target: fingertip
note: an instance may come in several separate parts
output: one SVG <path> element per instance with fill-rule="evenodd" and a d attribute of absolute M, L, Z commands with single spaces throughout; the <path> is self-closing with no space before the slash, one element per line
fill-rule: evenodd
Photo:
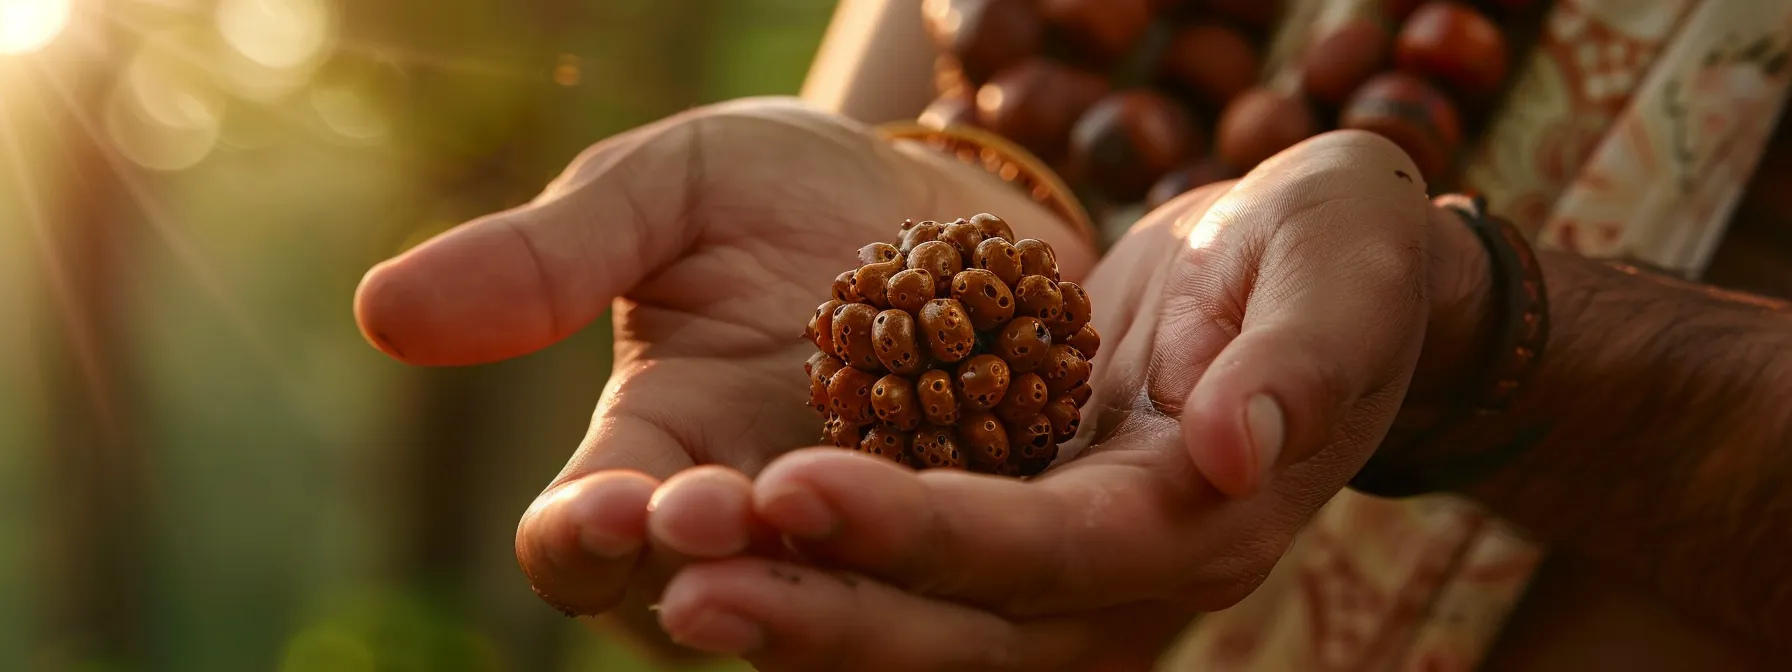
<path fill-rule="evenodd" d="M 821 448 L 792 452 L 769 465 L 754 483 L 753 502 L 755 512 L 761 520 L 782 532 L 801 539 L 822 540 L 833 536 L 841 526 L 861 517 L 879 518 L 883 512 L 909 498 L 910 493 L 900 479 L 914 473 L 887 460 L 851 451 Z"/>
<path fill-rule="evenodd" d="M 695 558 L 716 558 L 732 556 L 745 551 L 752 541 L 753 483 L 738 471 L 713 464 L 685 470 L 670 478 L 654 492 L 648 505 L 647 532 L 653 542 L 682 555 Z"/>
<path fill-rule="evenodd" d="M 1191 459 L 1203 477 L 1218 491 L 1230 498 L 1245 498 L 1254 493 L 1260 482 L 1256 457 L 1252 455 L 1244 423 L 1244 404 L 1229 398 L 1207 393 L 1198 384 L 1185 406 L 1181 421 L 1184 442 Z"/>
<path fill-rule="evenodd" d="M 537 593 L 563 611 L 583 615 L 605 612 L 621 599 L 622 577 L 645 542 L 646 506 L 656 483 L 652 478 L 637 472 L 612 471 L 598 473 L 560 486 L 538 498 L 521 520 L 515 545 L 518 561 Z"/>

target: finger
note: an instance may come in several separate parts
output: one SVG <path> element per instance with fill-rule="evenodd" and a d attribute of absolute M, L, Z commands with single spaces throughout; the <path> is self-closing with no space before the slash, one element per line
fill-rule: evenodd
<path fill-rule="evenodd" d="M 654 494 L 649 506 L 647 528 L 652 544 L 685 558 L 708 559 L 723 558 L 747 552 L 757 544 L 764 547 L 766 535 L 757 534 L 758 522 L 752 511 L 752 482 L 739 471 L 721 466 L 707 465 L 685 470 L 667 480 Z"/>
<path fill-rule="evenodd" d="M 488 362 L 526 354 L 556 342 L 584 326 L 648 274 L 673 260 L 693 232 L 680 211 L 688 201 L 687 175 L 696 125 L 664 122 L 622 135 L 593 147 L 535 202 L 464 224 L 369 270 L 358 288 L 355 303 L 357 322 L 368 340 L 390 356 L 418 365 L 458 365 Z"/>
<path fill-rule="evenodd" d="M 713 653 L 743 655 L 761 670 L 1035 670 L 1066 669 L 1095 645 L 1095 628 L 1085 621 L 1044 621 L 1021 625 L 969 607 L 918 597 L 859 576 L 832 573 L 797 564 L 753 558 L 737 558 L 690 565 L 671 581 L 660 604 L 660 623 L 676 642 Z"/>
<path fill-rule="evenodd" d="M 1272 469 L 1302 463 L 1330 445 L 1363 445 L 1379 441 L 1404 394 L 1425 330 L 1427 278 L 1425 254 L 1429 205 L 1422 187 L 1401 176 L 1416 174 L 1409 158 L 1392 143 L 1369 133 L 1337 132 L 1306 141 L 1249 175 L 1211 210 L 1204 224 L 1217 233 L 1191 236 L 1191 249 L 1171 277 L 1153 371 L 1163 371 L 1153 396 L 1185 399 L 1180 417 L 1188 451 L 1206 480 L 1233 498 L 1255 493 Z M 1332 465 L 1345 474 L 1354 466 Z M 1171 389 L 1192 383 L 1193 390 Z"/>
<path fill-rule="evenodd" d="M 638 472 L 610 470 L 567 483 L 538 499 L 523 517 L 516 540 L 516 552 L 520 566 L 541 598 L 568 615 L 591 615 L 609 610 L 621 599 L 626 579 L 646 538 L 647 507 L 659 481 Z"/>

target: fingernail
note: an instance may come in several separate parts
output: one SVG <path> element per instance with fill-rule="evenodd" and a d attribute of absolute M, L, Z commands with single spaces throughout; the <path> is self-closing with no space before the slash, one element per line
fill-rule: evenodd
<path fill-rule="evenodd" d="M 1257 467 L 1260 473 L 1266 473 L 1274 466 L 1282 449 L 1285 438 L 1285 421 L 1283 411 L 1274 398 L 1267 394 L 1258 394 L 1248 399 L 1245 411 L 1245 421 L 1248 434 L 1257 458 Z"/>
<path fill-rule="evenodd" d="M 797 487 L 769 497 L 760 514 L 765 521 L 787 534 L 802 538 L 819 539 L 832 535 L 839 523 L 837 516 L 819 497 L 809 490 Z"/>
<path fill-rule="evenodd" d="M 714 611 L 704 611 L 693 618 L 690 627 L 677 632 L 669 632 L 673 640 L 682 645 L 715 654 L 738 655 L 757 649 L 763 643 L 763 631 L 759 626 L 748 620 L 729 613 Z"/>
<path fill-rule="evenodd" d="M 641 544 L 635 540 L 622 539 L 587 526 L 581 526 L 578 533 L 578 540 L 582 550 L 601 559 L 614 560 L 623 558 L 637 551 Z"/>

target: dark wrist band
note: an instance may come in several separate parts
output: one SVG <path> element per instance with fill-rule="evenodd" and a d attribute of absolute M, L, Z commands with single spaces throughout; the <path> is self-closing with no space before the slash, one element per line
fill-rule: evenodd
<path fill-rule="evenodd" d="M 1487 215 L 1484 199 L 1476 197 L 1471 208 L 1453 206 L 1487 250 L 1492 279 L 1492 307 L 1496 312 L 1496 337 L 1484 361 L 1489 362 L 1485 374 L 1439 422 L 1409 438 L 1394 441 L 1391 436 L 1348 485 L 1365 494 L 1387 497 L 1404 497 L 1459 489 L 1477 482 L 1519 457 L 1527 449 L 1541 440 L 1544 429 L 1521 432 L 1489 449 L 1467 452 L 1458 447 L 1484 443 L 1470 434 L 1475 426 L 1485 426 L 1482 420 L 1502 414 L 1537 368 L 1549 338 L 1549 311 L 1542 270 L 1534 252 L 1519 230 L 1505 220 Z"/>

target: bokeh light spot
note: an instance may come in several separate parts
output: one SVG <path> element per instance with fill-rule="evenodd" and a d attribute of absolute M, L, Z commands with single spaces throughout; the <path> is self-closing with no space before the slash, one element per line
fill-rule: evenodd
<path fill-rule="evenodd" d="M 38 50 L 53 41 L 66 26 L 71 14 L 71 0 L 0 0 L 0 53 L 24 53 Z"/>
<path fill-rule="evenodd" d="M 266 67 L 280 69 L 301 67 L 321 55 L 330 39 L 333 26 L 330 8 L 323 0 L 220 0 L 216 12 L 217 27 L 227 43 L 244 56 Z"/>
<path fill-rule="evenodd" d="M 152 36 L 126 67 L 105 113 L 106 130 L 116 148 L 127 158 L 144 167 L 157 170 L 181 170 L 196 164 L 211 153 L 218 141 L 227 105 L 226 97 L 216 87 L 208 74 L 184 58 L 188 35 L 178 31 Z"/>

